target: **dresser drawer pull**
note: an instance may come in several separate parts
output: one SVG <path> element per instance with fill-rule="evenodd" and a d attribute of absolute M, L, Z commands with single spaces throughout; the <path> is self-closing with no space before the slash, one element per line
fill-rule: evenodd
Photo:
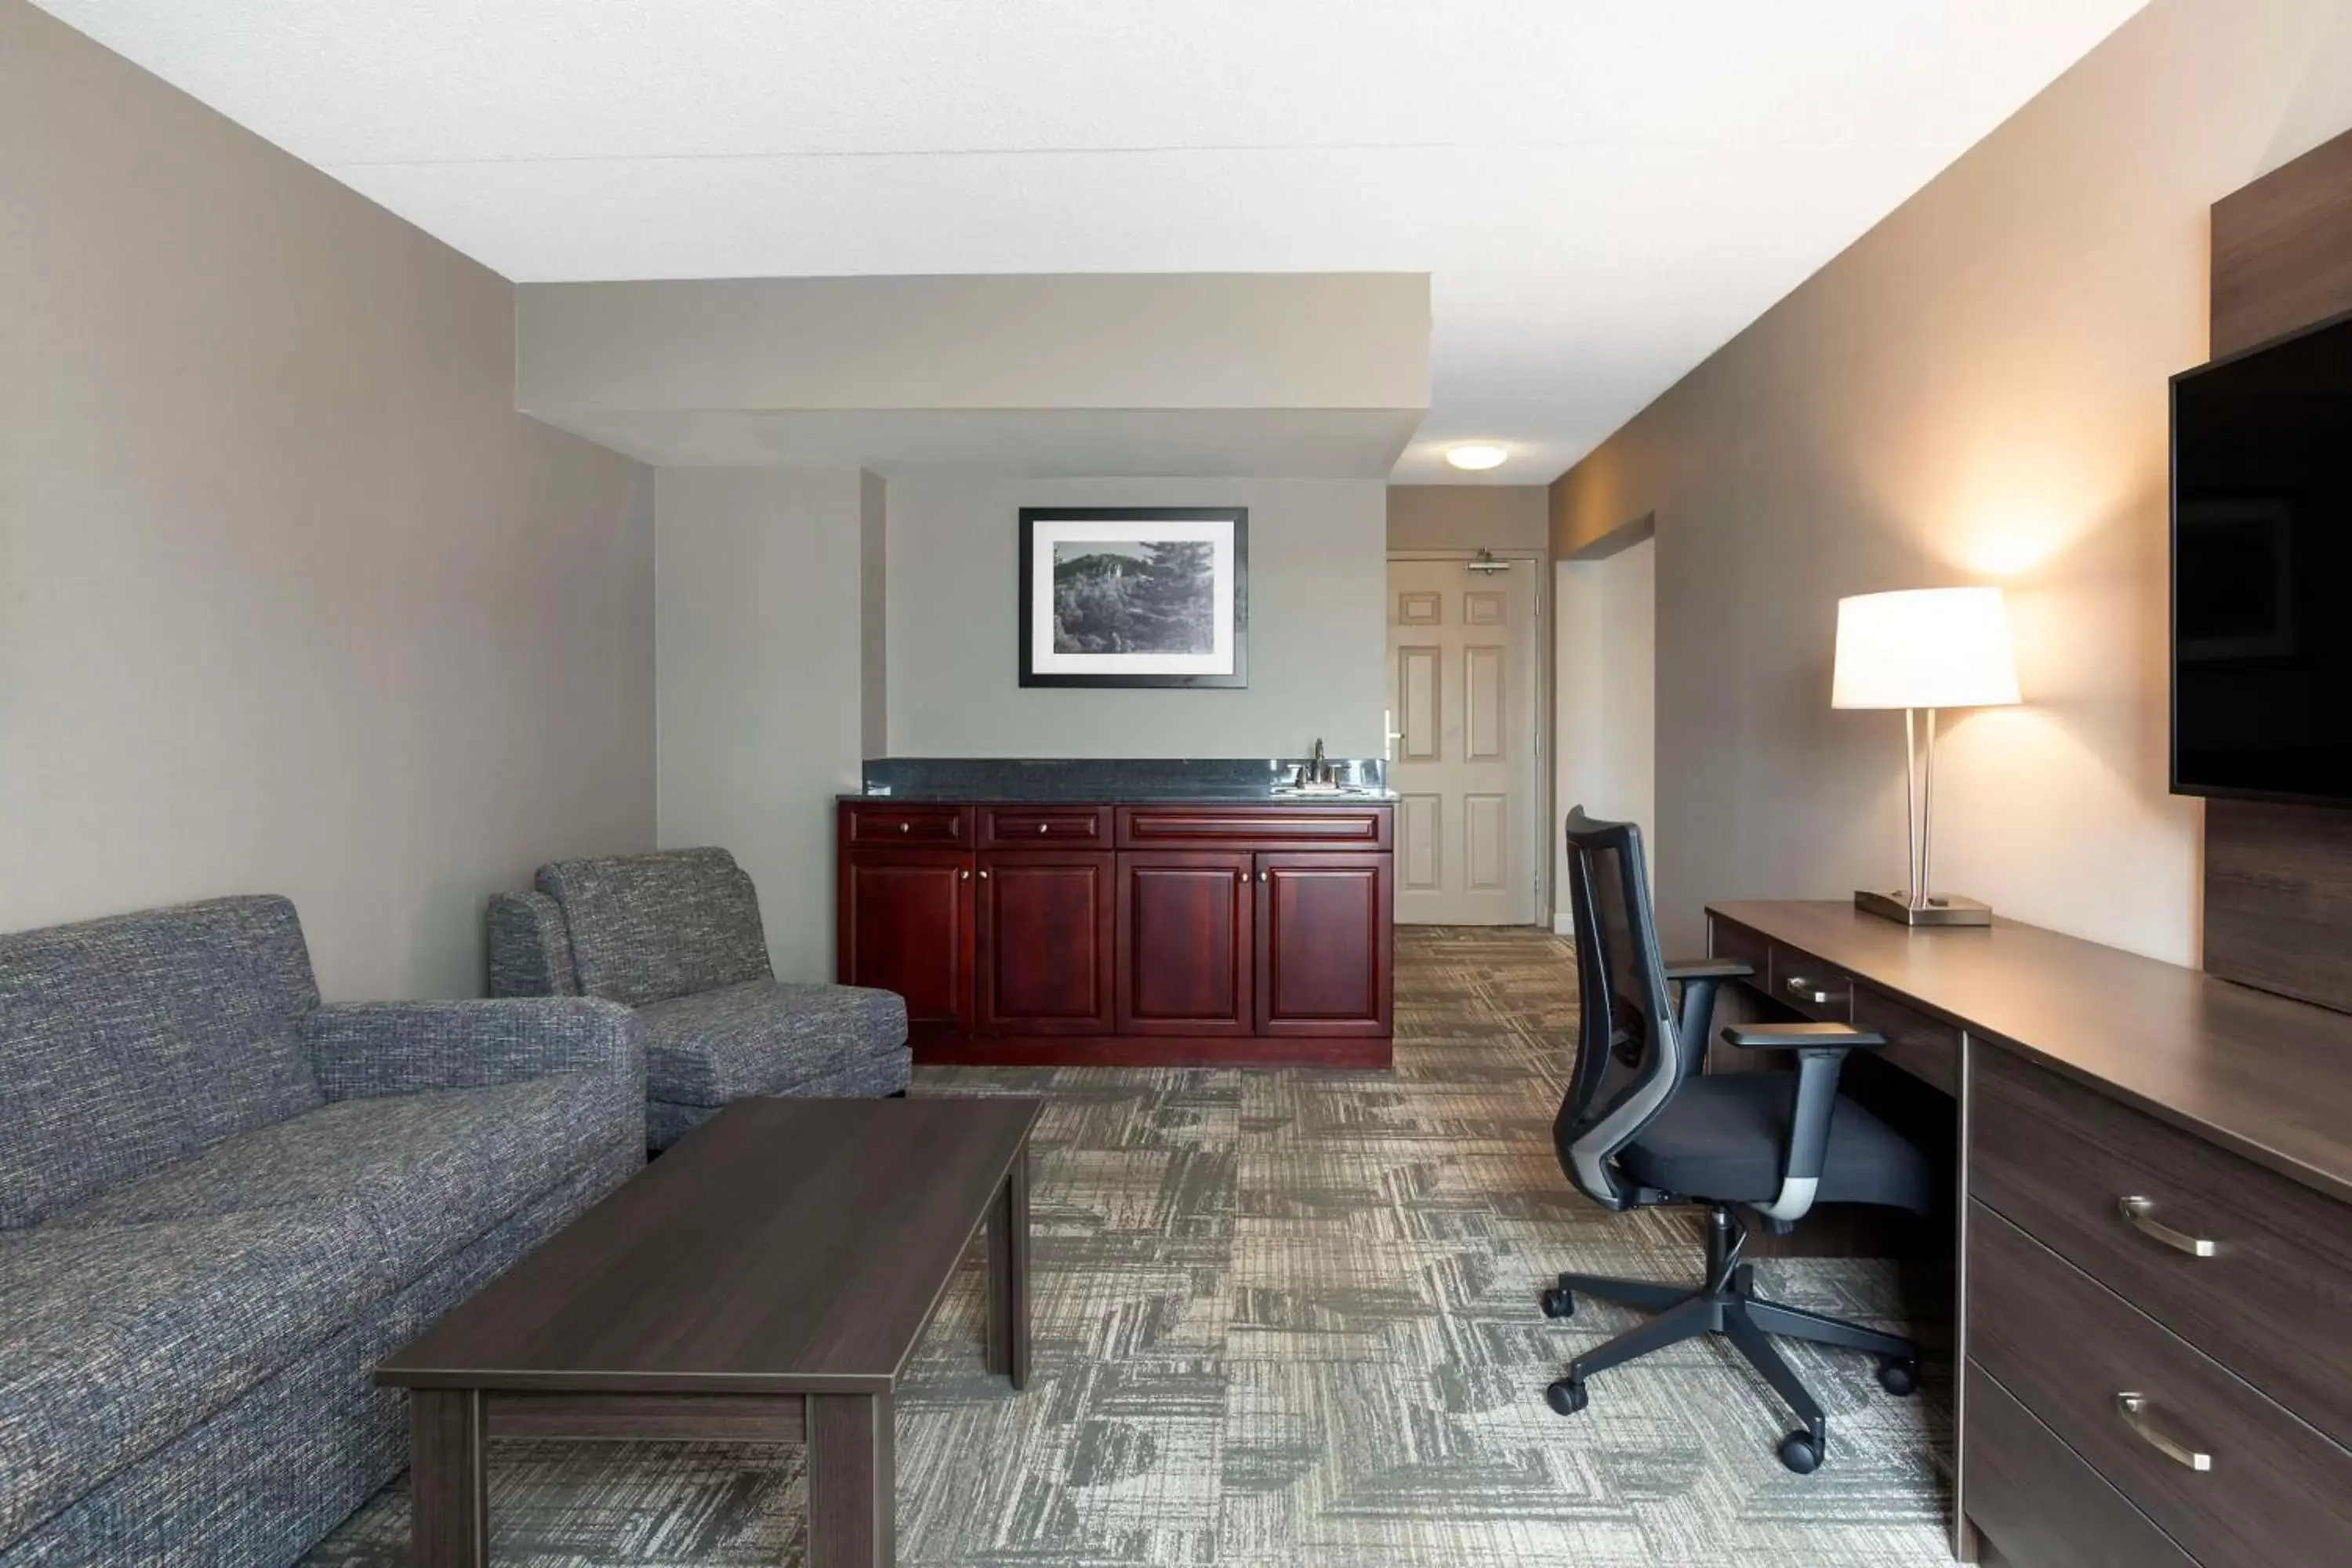
<path fill-rule="evenodd" d="M 2125 1221 L 2152 1239 L 2189 1256 L 2210 1258 L 2218 1254 L 2219 1245 L 2213 1240 L 2194 1237 L 2162 1223 L 2153 1217 L 2154 1203 L 2145 1196 L 2130 1195 L 2117 1199 L 2118 1213 Z"/>
<path fill-rule="evenodd" d="M 1784 980 L 1784 988 L 1801 999 L 1817 1005 L 1828 1005 L 1835 999 L 1835 993 L 1819 988 L 1811 979 L 1790 975 Z"/>
<path fill-rule="evenodd" d="M 2146 1395 L 2134 1392 L 2119 1392 L 2115 1396 L 2115 1404 L 2120 1416 L 2134 1434 L 2170 1459 L 2191 1470 L 2204 1472 L 2212 1469 L 2212 1458 L 2210 1454 L 2194 1449 L 2163 1433 L 2147 1417 L 2148 1403 Z"/>

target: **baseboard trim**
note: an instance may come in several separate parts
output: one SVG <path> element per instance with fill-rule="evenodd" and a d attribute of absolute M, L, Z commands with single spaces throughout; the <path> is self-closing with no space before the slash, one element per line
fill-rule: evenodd
<path fill-rule="evenodd" d="M 1553 934 L 1563 937 L 1571 937 L 1575 934 L 1572 918 L 1569 913 L 1561 912 L 1554 914 L 1551 924 Z"/>

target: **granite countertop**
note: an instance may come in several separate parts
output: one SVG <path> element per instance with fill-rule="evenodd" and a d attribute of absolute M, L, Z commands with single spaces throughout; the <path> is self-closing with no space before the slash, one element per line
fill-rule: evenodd
<path fill-rule="evenodd" d="M 1385 764 L 1378 759 L 1328 758 L 1334 775 L 1351 787 L 1345 795 L 1294 795 L 1275 793 L 1304 765 L 1299 759 L 1001 759 L 887 758 L 869 760 L 864 769 L 864 790 L 837 797 L 843 800 L 885 799 L 901 802 L 1004 805 L 1037 804 L 1111 805 L 1171 804 L 1335 807 L 1393 802 L 1397 796 L 1385 787 Z"/>
<path fill-rule="evenodd" d="M 1391 804 L 1398 798 L 1393 790 L 1355 791 L 1341 795 L 1276 795 L 1265 789 L 1252 790 L 1232 786 L 1190 786 L 1183 784 L 1102 786 L 1074 783 L 1066 786 L 1050 785 L 980 789 L 931 786 L 894 787 L 885 791 L 855 792 L 839 795 L 837 800 L 986 805 L 1244 805 L 1321 807 Z"/>

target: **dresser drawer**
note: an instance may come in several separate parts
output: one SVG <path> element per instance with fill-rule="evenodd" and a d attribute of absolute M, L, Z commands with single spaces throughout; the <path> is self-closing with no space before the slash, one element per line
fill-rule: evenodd
<path fill-rule="evenodd" d="M 852 803 L 844 807 L 846 840 L 851 846 L 876 847 L 965 845 L 970 837 L 969 811 L 962 806 Z"/>
<path fill-rule="evenodd" d="M 1851 1021 L 1856 1027 L 1882 1034 L 1889 1042 L 1885 1047 L 1868 1053 L 1953 1096 L 1958 1093 L 1960 1048 L 1960 1031 L 1865 986 L 1853 987 Z"/>
<path fill-rule="evenodd" d="M 980 847 L 989 848 L 1012 848 L 1045 847 L 1108 847 L 1111 841 L 1108 808 L 1090 806 L 1034 805 L 1030 806 L 982 806 L 978 810 Z"/>
<path fill-rule="evenodd" d="M 2336 1562 L 2352 1535 L 2352 1455 L 2181 1339 L 1979 1204 L 1972 1207 L 1968 1233 L 1967 1285 L 1969 1355 L 2132 1503 L 2206 1567 Z M 2123 1407 L 2126 1394 L 2145 1401 L 2136 1413 Z"/>
<path fill-rule="evenodd" d="M 1769 995 L 1780 1002 L 1818 1021 L 1848 1022 L 1853 1001 L 1853 982 L 1838 969 L 1800 951 L 1773 942 L 1769 950 Z"/>
<path fill-rule="evenodd" d="M 1118 808 L 1118 837 L 1119 848 L 1186 847 L 1288 847 L 1388 849 L 1391 846 L 1391 810 L 1384 805 L 1355 807 L 1136 806 Z"/>
<path fill-rule="evenodd" d="M 2195 1568 L 2194 1562 L 1972 1361 L 1966 1370 L 1967 1429 L 1964 1511 L 2011 1568 Z"/>
<path fill-rule="evenodd" d="M 2341 1443 L 2352 1441 L 2352 1209 L 1991 1045 L 1976 1051 L 1970 1100 L 1969 1179 L 1972 1195 Z M 2210 1242 L 2210 1257 L 2170 1245 L 2144 1226 L 2162 1226 L 2180 1243 Z M 2126 1197 L 2147 1200 L 2140 1225 L 2126 1218 L 2120 1205 Z"/>

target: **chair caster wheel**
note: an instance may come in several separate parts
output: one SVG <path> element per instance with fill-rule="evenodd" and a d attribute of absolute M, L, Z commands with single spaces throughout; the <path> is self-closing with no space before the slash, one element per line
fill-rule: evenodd
<path fill-rule="evenodd" d="M 1790 1433 L 1781 1442 L 1779 1450 L 1780 1459 L 1789 1470 L 1800 1475 L 1811 1474 L 1821 1463 L 1822 1452 L 1810 1433 L 1801 1430 Z"/>
<path fill-rule="evenodd" d="M 1572 1415 L 1586 1409 L 1589 1396 L 1582 1380 L 1572 1377 L 1564 1377 L 1550 1384 L 1546 1392 L 1547 1402 L 1554 1412 L 1564 1416 Z"/>
<path fill-rule="evenodd" d="M 1878 1380 L 1886 1392 L 1898 1396 L 1908 1396 L 1916 1391 L 1919 1381 L 1917 1362 L 1912 1358 L 1881 1358 L 1878 1367 Z"/>
<path fill-rule="evenodd" d="M 1576 1310 L 1576 1303 L 1573 1292 L 1564 1286 L 1556 1286 L 1544 1291 L 1541 1298 L 1542 1310 L 1547 1317 L 1555 1320 L 1573 1318 Z"/>

